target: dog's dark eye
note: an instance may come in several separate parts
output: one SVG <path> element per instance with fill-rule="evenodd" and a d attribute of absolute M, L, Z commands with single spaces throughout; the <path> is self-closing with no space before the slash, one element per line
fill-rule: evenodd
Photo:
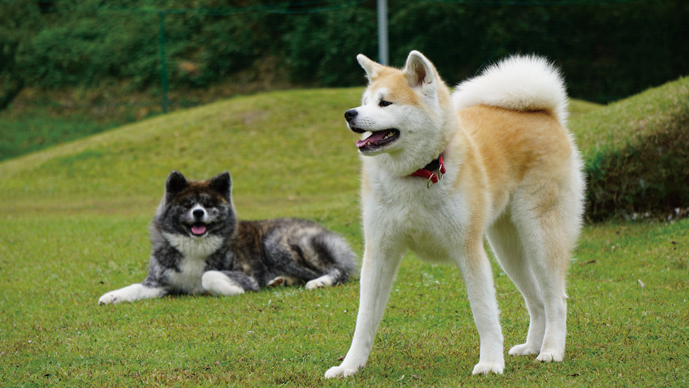
<path fill-rule="evenodd" d="M 387 100 L 382 100 L 379 102 L 379 106 L 382 107 L 386 107 L 393 104 L 391 103 L 393 102 L 385 101 Z"/>

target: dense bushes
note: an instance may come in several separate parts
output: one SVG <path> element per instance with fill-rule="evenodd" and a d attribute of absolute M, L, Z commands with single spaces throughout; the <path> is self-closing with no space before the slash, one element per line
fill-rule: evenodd
<path fill-rule="evenodd" d="M 162 11 L 164 16 L 167 74 L 172 87 L 205 87 L 270 57 L 276 71 L 290 76 L 293 83 L 332 86 L 361 84 L 362 77 L 354 58 L 359 52 L 377 58 L 376 8 L 373 0 L 362 3 L 357 1 L 201 0 L 191 3 L 181 0 L 123 0 L 116 2 L 103 2 L 99 0 L 63 0 L 41 1 L 17 0 L 0 2 L 0 85 L 55 87 L 69 85 L 93 85 L 111 80 L 127 79 L 135 88 L 145 88 L 160 82 L 161 40 L 159 35 Z M 685 73 L 689 59 L 689 3 L 682 0 L 644 1 L 559 2 L 515 1 L 476 3 L 398 0 L 389 3 L 390 57 L 393 65 L 401 65 L 411 48 L 427 53 L 450 84 L 475 73 L 483 65 L 512 52 L 536 52 L 553 58 L 564 69 L 572 96 L 598 101 L 620 98 L 663 83 Z M 0 103 L 12 88 L 3 87 Z"/>
<path fill-rule="evenodd" d="M 571 123 L 574 130 L 581 135 L 579 141 L 585 152 L 588 193 L 587 217 L 591 222 L 610 218 L 666 217 L 676 215 L 676 208 L 685 213 L 689 203 L 689 78 L 684 78 L 599 110 Z"/>
<path fill-rule="evenodd" d="M 635 139 L 622 149 L 599 154 L 589 164 L 588 176 L 589 180 L 589 205 L 588 214 L 592 222 L 612 217 L 634 218 L 648 216 L 672 216 L 678 208 L 682 210 L 689 205 L 689 116 L 685 112 L 684 116 L 671 118 L 672 126 L 652 135 Z"/>

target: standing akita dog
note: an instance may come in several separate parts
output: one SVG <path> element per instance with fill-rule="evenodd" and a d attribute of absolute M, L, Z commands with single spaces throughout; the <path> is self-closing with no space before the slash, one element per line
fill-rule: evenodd
<path fill-rule="evenodd" d="M 570 256 L 581 228 L 585 185 L 580 155 L 565 125 L 567 98 L 563 81 L 558 72 L 544 59 L 532 56 L 514 56 L 488 68 L 479 76 L 460 84 L 452 96 L 431 62 L 420 53 L 412 50 L 402 70 L 379 65 L 361 54 L 357 58 L 370 80 L 360 106 L 344 113 L 349 129 L 364 136 L 356 143 L 363 161 L 362 202 L 365 249 L 361 272 L 359 310 L 351 348 L 340 366 L 329 369 L 325 377 L 350 376 L 365 366 L 403 254 L 408 248 L 427 261 L 453 263 L 460 269 L 466 285 L 471 307 L 480 338 L 480 358 L 472 374 L 502 373 L 504 368 L 503 339 L 490 264 L 482 241 L 486 234 L 500 264 L 523 295 L 531 319 L 526 342 L 510 348 L 509 355 L 538 354 L 537 360 L 546 362 L 563 360 L 566 332 L 566 273 Z"/>
<path fill-rule="evenodd" d="M 99 304 L 106 304 L 160 297 L 170 294 L 199 294 L 207 293 L 229 296 L 257 290 L 261 287 L 282 284 L 290 285 L 304 280 L 307 290 L 344 283 L 356 269 L 355 255 L 345 240 L 340 236 L 313 222 L 297 219 L 277 219 L 258 221 L 238 221 L 231 198 L 231 176 L 226 171 L 207 181 L 189 181 L 179 172 L 173 171 L 166 180 L 165 193 L 150 227 L 151 251 L 148 274 L 144 281 L 104 294 L 99 300 Z"/>

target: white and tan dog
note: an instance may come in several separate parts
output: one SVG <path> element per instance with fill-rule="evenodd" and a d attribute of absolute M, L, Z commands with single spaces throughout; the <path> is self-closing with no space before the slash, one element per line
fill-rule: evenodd
<path fill-rule="evenodd" d="M 537 361 L 562 361 L 565 350 L 566 324 L 566 274 L 571 252 L 581 229 L 585 186 L 580 155 L 566 127 L 567 97 L 563 81 L 558 71 L 545 59 L 532 56 L 514 56 L 486 69 L 482 74 L 461 84 L 452 95 L 429 60 L 420 53 L 412 50 L 402 70 L 382 66 L 361 55 L 356 58 L 366 72 L 369 82 L 360 107 L 346 111 L 345 116 L 350 130 L 365 135 L 356 143 L 363 160 L 362 201 L 365 248 L 360 281 L 360 304 L 352 345 L 341 365 L 327 370 L 326 377 L 350 376 L 365 366 L 403 254 L 409 248 L 424 260 L 456 264 L 463 275 L 480 340 L 480 358 L 472 374 L 502 373 L 504 369 L 503 341 L 491 267 L 483 245 L 483 235 L 487 236 L 500 264 L 523 295 L 530 317 L 526 342 L 510 348 L 509 355 L 538 355 Z"/>

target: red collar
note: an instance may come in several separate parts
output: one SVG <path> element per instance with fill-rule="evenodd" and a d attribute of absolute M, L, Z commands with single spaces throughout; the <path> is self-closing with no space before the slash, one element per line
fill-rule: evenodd
<path fill-rule="evenodd" d="M 438 158 L 434 160 L 423 168 L 416 171 L 409 176 L 422 177 L 428 179 L 427 184 L 428 189 L 438 182 L 442 178 L 446 171 L 443 161 L 443 156 L 441 153 Z M 435 170 L 438 170 L 438 174 L 434 173 Z"/>

